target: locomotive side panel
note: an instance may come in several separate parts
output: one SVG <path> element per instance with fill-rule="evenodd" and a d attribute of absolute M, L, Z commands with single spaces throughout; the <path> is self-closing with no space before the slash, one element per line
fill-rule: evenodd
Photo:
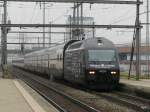
<path fill-rule="evenodd" d="M 84 67 L 82 66 L 86 66 L 83 64 L 85 63 L 84 60 L 84 49 L 80 46 L 82 46 L 82 42 L 81 41 L 79 42 L 74 43 L 66 50 L 65 54 L 64 63 L 64 79 L 68 80 L 69 81 L 78 83 L 83 84 L 85 83 L 85 78 Z"/>
<path fill-rule="evenodd" d="M 82 65 L 83 61 L 82 63 L 83 60 L 81 58 L 83 54 L 82 55 L 81 50 L 75 50 L 77 51 L 70 52 L 66 52 L 65 57 L 66 55 L 65 60 L 65 62 L 64 71 L 65 69 L 64 73 L 64 77 L 66 80 L 80 83 L 83 83 L 85 77 L 84 76 Z"/>

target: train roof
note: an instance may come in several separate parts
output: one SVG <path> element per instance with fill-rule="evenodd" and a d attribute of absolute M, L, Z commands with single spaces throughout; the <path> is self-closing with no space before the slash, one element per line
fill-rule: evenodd
<path fill-rule="evenodd" d="M 98 37 L 96 38 L 90 38 L 86 40 L 83 42 L 85 47 L 88 48 L 98 47 L 105 48 L 114 48 L 115 47 L 112 41 L 109 40 L 103 37 Z"/>
<path fill-rule="evenodd" d="M 65 44 L 61 44 L 56 46 L 50 47 L 52 48 L 47 48 L 37 51 L 26 54 L 25 56 L 29 56 L 34 55 L 34 56 L 38 55 L 37 56 L 41 54 L 47 54 L 51 51 L 53 50 L 56 51 L 58 49 L 63 49 L 65 47 L 68 49 L 66 50 L 75 49 L 81 49 L 86 48 L 84 49 L 88 48 L 86 49 L 90 48 L 88 49 L 93 48 L 115 48 L 114 44 L 109 40 L 103 37 L 97 37 L 95 38 L 90 38 L 83 40 L 79 41 L 75 40 L 72 40 Z"/>
<path fill-rule="evenodd" d="M 24 56 L 28 56 L 35 55 L 44 54 L 48 54 L 49 51 L 54 49 L 54 50 L 62 47 L 63 49 L 64 44 L 62 44 L 48 48 L 43 49 L 29 53 Z"/>
<path fill-rule="evenodd" d="M 90 38 L 80 41 L 75 42 L 71 44 L 68 48 L 68 50 L 75 49 L 85 49 L 88 48 L 86 49 L 90 48 L 88 49 L 93 48 L 115 48 L 114 44 L 109 40 L 103 37 L 99 37 L 95 38 Z"/>

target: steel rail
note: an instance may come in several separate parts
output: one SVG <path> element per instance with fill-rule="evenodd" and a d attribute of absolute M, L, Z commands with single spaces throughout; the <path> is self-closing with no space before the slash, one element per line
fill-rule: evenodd
<path fill-rule="evenodd" d="M 105 4 L 141 4 L 144 2 L 131 1 L 127 0 L 125 1 L 121 0 L 115 1 L 117 0 L 0 0 L 1 1 L 6 1 L 10 2 L 8 1 L 22 2 L 52 2 L 67 3 L 76 3 L 74 2 L 83 3 L 90 3 Z"/>
<path fill-rule="evenodd" d="M 46 87 L 60 95 L 64 97 L 74 103 L 78 105 L 83 108 L 89 112 L 101 112 L 101 111 L 94 108 L 78 100 L 74 98 L 69 95 L 67 95 L 67 94 L 62 92 L 58 90 L 53 87 L 51 87 L 44 83 L 44 82 L 30 76 L 25 75 L 27 76 L 25 77 L 29 77 L 27 78 L 38 83 Z"/>
<path fill-rule="evenodd" d="M 57 109 L 61 112 L 69 112 L 63 108 L 56 103 L 51 99 L 44 94 L 32 85 L 30 84 L 29 83 L 29 82 L 22 78 L 20 78 L 22 77 L 15 74 L 15 78 L 16 77 L 24 81 L 27 85 L 33 89 L 43 97 L 49 102 Z"/>
<path fill-rule="evenodd" d="M 133 100 L 137 100 L 144 103 L 150 104 L 150 100 L 136 96 L 131 95 L 123 93 L 124 92 L 115 92 L 113 93 L 124 98 L 129 98 Z"/>
<path fill-rule="evenodd" d="M 109 100 L 110 101 L 118 103 L 117 104 L 129 107 L 130 109 L 134 109 L 134 110 L 142 112 L 146 112 L 149 111 L 149 108 L 144 107 L 144 108 L 139 105 L 137 105 L 132 102 L 127 101 L 127 100 L 120 97 L 116 97 L 112 95 L 109 95 L 101 93 L 94 92 L 94 94 Z"/>

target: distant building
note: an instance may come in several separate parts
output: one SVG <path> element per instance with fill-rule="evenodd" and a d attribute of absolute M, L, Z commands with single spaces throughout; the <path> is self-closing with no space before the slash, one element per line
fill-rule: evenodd
<path fill-rule="evenodd" d="M 74 17 L 69 16 L 71 17 L 68 17 L 67 22 L 65 23 L 70 24 L 70 28 L 66 28 L 66 32 L 70 32 L 67 34 L 66 35 L 66 41 L 73 39 L 80 39 L 80 40 L 84 38 L 93 38 L 95 31 L 94 30 L 96 29 L 86 28 L 71 28 L 71 24 L 72 25 L 76 24 L 74 25 L 80 24 L 80 26 L 83 22 L 83 25 L 93 25 L 94 23 L 94 18 L 92 17 L 83 17 L 81 21 L 81 17 L 77 18 L 79 17 L 72 18 Z"/>
<path fill-rule="evenodd" d="M 131 46 L 127 46 L 127 45 L 125 46 L 117 46 L 118 52 L 119 52 L 119 56 L 120 66 L 122 71 L 128 71 L 129 69 L 130 62 L 131 50 Z M 148 66 L 150 69 L 150 47 L 149 50 L 148 50 L 147 46 L 143 44 L 140 48 L 140 58 L 141 70 L 142 74 L 145 74 L 147 71 Z M 134 51 L 133 60 L 133 70 L 135 70 L 136 62 L 136 55 Z M 148 56 L 149 56 L 149 61 L 145 58 Z M 146 65 L 148 64 L 149 66 Z"/>

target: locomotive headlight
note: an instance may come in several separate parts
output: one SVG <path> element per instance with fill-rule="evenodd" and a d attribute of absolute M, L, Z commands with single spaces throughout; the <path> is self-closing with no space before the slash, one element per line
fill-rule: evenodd
<path fill-rule="evenodd" d="M 117 72 L 115 71 L 111 71 L 112 76 L 113 75 L 117 74 Z"/>
<path fill-rule="evenodd" d="M 89 71 L 90 76 L 91 75 L 94 75 L 95 73 L 95 71 Z"/>

